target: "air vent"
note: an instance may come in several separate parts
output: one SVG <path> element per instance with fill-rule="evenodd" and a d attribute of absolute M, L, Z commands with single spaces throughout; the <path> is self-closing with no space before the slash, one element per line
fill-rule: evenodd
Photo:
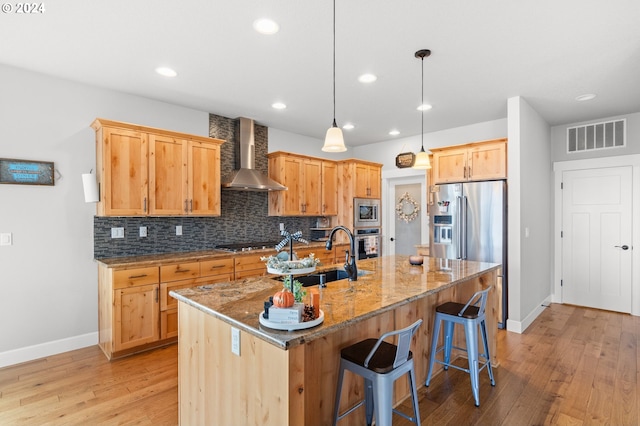
<path fill-rule="evenodd" d="M 622 147 L 626 146 L 626 119 L 616 120 L 567 128 L 567 152 L 571 153 Z"/>

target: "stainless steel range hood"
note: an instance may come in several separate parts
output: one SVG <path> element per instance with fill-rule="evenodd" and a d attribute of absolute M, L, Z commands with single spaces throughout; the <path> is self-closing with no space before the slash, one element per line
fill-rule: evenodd
<path fill-rule="evenodd" d="M 239 123 L 236 127 L 236 148 L 235 146 L 236 169 L 228 175 L 222 178 L 222 190 L 253 191 L 272 191 L 287 190 L 287 187 L 273 180 L 263 173 L 255 169 L 255 129 L 253 120 L 246 118 L 238 118 Z"/>

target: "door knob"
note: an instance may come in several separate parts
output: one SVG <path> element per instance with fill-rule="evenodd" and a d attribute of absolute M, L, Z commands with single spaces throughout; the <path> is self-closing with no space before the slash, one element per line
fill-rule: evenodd
<path fill-rule="evenodd" d="M 624 245 L 620 246 L 613 246 L 617 248 L 622 248 L 622 250 L 628 250 L 629 248 L 629 246 L 627 245 Z"/>

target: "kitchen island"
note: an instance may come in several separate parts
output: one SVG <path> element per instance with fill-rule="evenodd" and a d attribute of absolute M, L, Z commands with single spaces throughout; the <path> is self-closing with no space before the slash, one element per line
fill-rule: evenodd
<path fill-rule="evenodd" d="M 321 291 L 320 309 L 324 312 L 324 322 L 313 329 L 294 331 L 278 331 L 261 325 L 258 317 L 263 311 L 263 302 L 282 288 L 282 282 L 266 277 L 257 277 L 172 291 L 171 295 L 179 301 L 178 315 L 179 363 L 179 415 L 181 424 L 235 424 L 284 425 L 331 424 L 340 349 L 365 338 L 378 337 L 385 332 L 407 326 L 419 318 L 425 320 L 414 338 L 413 349 L 418 385 L 426 379 L 435 305 L 449 301 L 466 302 L 474 292 L 495 284 L 501 265 L 487 263 L 429 258 L 420 266 L 410 266 L 407 256 L 386 256 L 359 261 L 358 268 L 362 274 L 355 283 L 344 280 L 330 282 Z M 361 378 L 347 374 L 343 386 L 342 408 L 350 407 L 361 398 L 364 392 Z M 489 331 L 490 347 L 495 362 L 495 333 L 497 326 L 495 292 L 491 291 L 487 306 L 487 327 Z M 395 383 L 394 402 L 400 402 L 410 394 L 406 378 Z M 232 353 L 232 335 L 239 336 L 239 355 Z M 351 420 L 364 419 L 364 409 L 360 408 L 351 415 Z"/>

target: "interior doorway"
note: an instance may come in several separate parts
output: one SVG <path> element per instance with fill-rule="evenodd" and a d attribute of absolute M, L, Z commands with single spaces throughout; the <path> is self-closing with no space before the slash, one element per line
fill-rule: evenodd
<path fill-rule="evenodd" d="M 424 170 L 406 170 L 383 171 L 382 179 L 383 183 L 383 206 L 385 213 L 382 218 L 382 247 L 384 255 L 403 254 L 416 254 L 416 244 L 428 244 L 428 228 L 427 189 L 426 174 Z M 399 200 L 407 192 L 419 207 L 416 217 L 408 222 L 399 218 L 396 209 Z"/>

